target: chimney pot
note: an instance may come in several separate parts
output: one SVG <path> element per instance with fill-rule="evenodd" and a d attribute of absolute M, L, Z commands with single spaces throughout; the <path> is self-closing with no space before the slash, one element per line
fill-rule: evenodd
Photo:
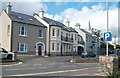
<path fill-rule="evenodd" d="M 39 12 L 39 17 L 43 18 L 44 16 L 44 12 L 42 8 L 41 9 Z"/>
<path fill-rule="evenodd" d="M 12 6 L 10 2 L 9 3 L 7 6 L 6 12 L 9 14 L 11 11 Z"/>

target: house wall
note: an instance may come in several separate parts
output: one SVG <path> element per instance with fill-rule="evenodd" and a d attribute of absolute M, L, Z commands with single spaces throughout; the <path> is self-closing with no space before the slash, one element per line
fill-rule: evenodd
<path fill-rule="evenodd" d="M 49 52 L 50 48 L 49 45 L 50 47 L 50 42 L 49 38 L 50 28 L 49 24 L 44 21 L 43 19 L 36 15 L 34 17 L 43 24 L 47 27 L 46 34 L 46 51 L 48 55 L 50 51 Z"/>
<path fill-rule="evenodd" d="M 71 48 L 72 53 L 73 52 L 77 51 L 77 46 L 78 48 L 77 44 L 79 44 L 77 42 L 78 38 L 77 40 L 78 36 L 78 33 L 74 32 L 70 32 L 70 35 L 74 34 L 73 35 L 73 41 L 71 45 L 69 45 Z M 75 36 L 76 34 L 76 38 L 75 40 Z M 71 37 L 70 36 L 70 38 L 71 38 Z"/>
<path fill-rule="evenodd" d="M 99 39 L 97 37 L 93 37 L 93 41 L 95 41 L 93 48 L 93 52 L 96 54 L 99 54 Z"/>
<path fill-rule="evenodd" d="M 0 36 L 1 46 L 6 49 L 6 50 L 11 51 L 11 20 L 8 16 L 6 12 L 5 13 L 4 9 L 0 17 L 1 21 L 0 30 Z M 8 34 L 8 24 L 10 27 L 10 31 L 9 29 L 10 32 Z"/>
<path fill-rule="evenodd" d="M 85 47 L 86 45 L 86 50 L 87 52 L 91 52 L 92 50 L 91 45 L 92 47 L 92 36 L 88 34 L 86 34 L 86 43 Z"/>
<path fill-rule="evenodd" d="M 2 22 L 1 13 L 0 15 L 0 46 L 1 48 L 2 38 Z"/>
<path fill-rule="evenodd" d="M 51 26 L 50 31 L 50 52 L 52 52 L 56 53 L 54 52 L 60 53 L 61 51 L 61 27 L 55 26 Z M 55 36 L 52 36 L 52 31 L 54 27 L 55 31 Z M 54 47 L 55 49 L 53 52 L 52 48 L 52 43 L 54 43 Z M 57 45 L 59 42 L 59 51 L 57 51 Z M 59 29 L 59 36 L 57 36 L 57 29 Z"/>
<path fill-rule="evenodd" d="M 13 43 L 12 49 L 15 51 L 19 51 L 17 50 L 18 46 L 18 43 L 26 43 L 28 46 L 28 52 L 32 52 L 31 53 L 33 52 L 33 54 L 36 50 L 36 43 L 41 42 L 45 44 L 45 51 L 46 49 L 46 28 L 38 26 L 36 26 L 25 24 L 14 22 L 13 23 L 13 34 L 12 41 L 13 39 L 12 45 Z M 19 36 L 19 27 L 21 26 L 25 26 L 27 30 L 27 37 L 25 37 Z M 43 32 L 43 38 L 38 38 L 39 29 L 40 30 L 44 31 Z"/>
<path fill-rule="evenodd" d="M 85 52 L 87 48 L 86 47 L 87 43 L 86 42 L 86 34 L 79 29 L 80 28 L 75 28 L 75 29 L 78 33 L 78 34 L 82 36 L 84 42 L 85 42 L 84 46 L 84 50 Z"/>

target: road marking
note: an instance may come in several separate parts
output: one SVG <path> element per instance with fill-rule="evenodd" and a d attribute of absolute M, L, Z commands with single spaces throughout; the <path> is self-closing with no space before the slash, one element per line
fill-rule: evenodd
<path fill-rule="evenodd" d="M 41 64 L 32 64 L 35 65 L 43 65 Z"/>
<path fill-rule="evenodd" d="M 82 64 L 86 64 L 89 65 L 94 64 L 98 64 L 99 66 L 99 63 L 74 63 L 76 64 L 80 64 L 78 65 Z"/>
<path fill-rule="evenodd" d="M 71 75 L 74 76 L 88 76 L 90 74 L 80 74 L 78 75 Z"/>
<path fill-rule="evenodd" d="M 72 75 L 73 76 L 102 76 L 98 73 L 93 73 L 95 74 L 86 73 L 88 74 L 84 74 Z"/>
<path fill-rule="evenodd" d="M 16 63 L 18 64 L 6 65 L 1 65 L 4 66 L 10 66 L 19 65 L 23 63 L 21 62 Z"/>
<path fill-rule="evenodd" d="M 71 72 L 75 72 L 83 70 L 85 70 L 93 68 L 98 68 L 96 67 L 92 67 L 90 68 L 86 68 L 80 69 L 68 70 L 63 70 L 50 72 L 45 72 L 37 73 L 25 74 L 12 75 L 6 75 L 10 77 L 11 76 L 27 76 L 40 75 L 52 74 L 63 73 Z"/>
<path fill-rule="evenodd" d="M 49 67 L 40 67 L 38 68 L 26 68 L 14 69 L 6 69 L 6 71 L 10 71 L 21 70 L 25 70 L 36 69 L 44 69 Z"/>

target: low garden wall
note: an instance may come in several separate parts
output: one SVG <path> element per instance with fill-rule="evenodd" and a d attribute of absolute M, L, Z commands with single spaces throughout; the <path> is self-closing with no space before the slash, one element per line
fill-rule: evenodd
<path fill-rule="evenodd" d="M 118 70 L 119 66 L 119 62 L 120 63 L 118 59 L 120 58 L 117 56 L 99 56 L 99 61 L 101 69 L 100 67 L 100 73 L 103 73 L 108 75 L 112 73 L 114 73 L 112 72 Z"/>

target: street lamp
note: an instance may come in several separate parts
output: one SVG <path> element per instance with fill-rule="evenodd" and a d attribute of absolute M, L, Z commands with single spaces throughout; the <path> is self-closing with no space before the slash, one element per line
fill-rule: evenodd
<path fill-rule="evenodd" d="M 109 30 L 109 23 L 108 20 L 109 22 L 108 13 L 108 0 L 106 0 L 106 4 L 107 16 L 107 33 Z M 108 40 L 106 43 L 106 56 L 108 56 Z"/>

